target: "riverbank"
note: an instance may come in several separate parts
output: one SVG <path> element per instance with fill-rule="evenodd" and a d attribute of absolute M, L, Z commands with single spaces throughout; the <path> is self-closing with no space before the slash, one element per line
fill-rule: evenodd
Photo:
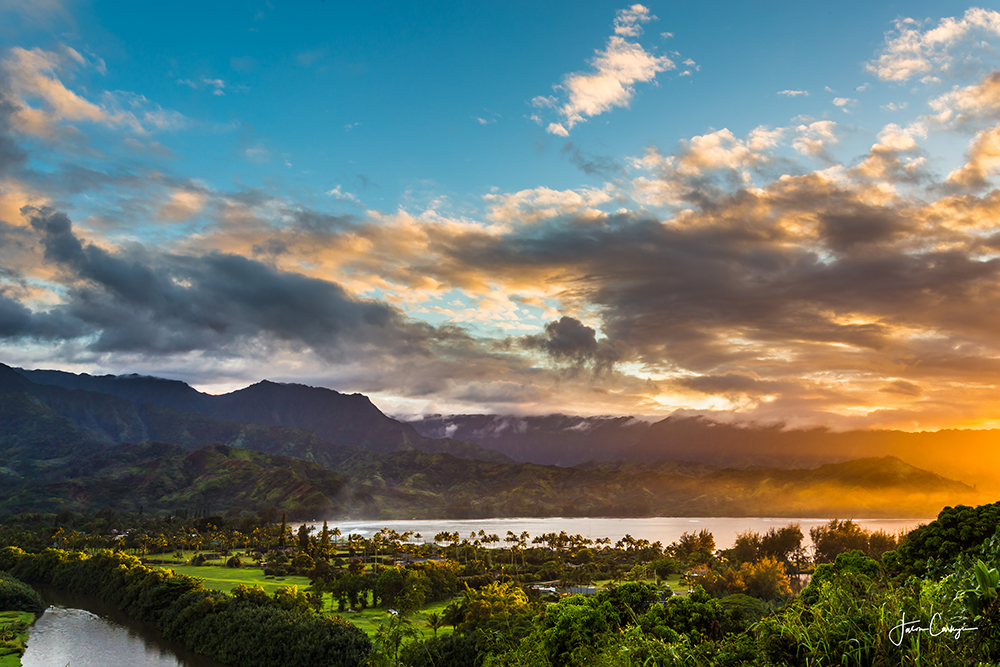
<path fill-rule="evenodd" d="M 36 616 L 32 612 L 12 611 L 0 612 L 0 667 L 21 667 L 21 657 L 24 652 L 31 624 L 35 621 Z"/>

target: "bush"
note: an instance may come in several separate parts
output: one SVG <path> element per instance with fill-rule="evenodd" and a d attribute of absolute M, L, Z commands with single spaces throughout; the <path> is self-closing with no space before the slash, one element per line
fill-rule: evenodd
<path fill-rule="evenodd" d="M 483 662 L 483 657 L 477 649 L 477 643 L 478 637 L 474 634 L 467 635 L 451 634 L 445 636 L 412 642 L 404 646 L 400 654 L 400 662 L 407 667 L 480 667 Z"/>
<path fill-rule="evenodd" d="M 39 594 L 28 585 L 10 576 L 0 572 L 0 611 L 21 611 L 39 614 L 46 610 L 46 605 Z"/>
<path fill-rule="evenodd" d="M 908 534 L 906 541 L 894 552 L 888 552 L 883 559 L 892 570 L 903 575 L 923 576 L 929 574 L 938 578 L 947 573 L 950 564 L 954 563 L 961 555 L 976 549 L 1000 530 L 1000 502 L 975 507 L 961 506 L 943 508 L 935 521 L 915 529 Z"/>

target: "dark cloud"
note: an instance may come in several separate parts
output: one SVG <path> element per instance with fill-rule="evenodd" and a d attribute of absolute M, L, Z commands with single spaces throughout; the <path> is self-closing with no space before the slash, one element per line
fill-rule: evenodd
<path fill-rule="evenodd" d="M 27 152 L 19 145 L 12 135 L 11 117 L 19 109 L 11 100 L 5 91 L 6 85 L 0 74 L 0 175 L 5 175 L 24 165 L 27 160 Z"/>
<path fill-rule="evenodd" d="M 685 378 L 678 381 L 678 385 L 707 394 L 730 394 L 734 393 L 755 394 L 761 394 L 772 393 L 780 389 L 788 389 L 782 383 L 761 379 L 735 373 L 728 373 L 721 375 L 708 375 Z"/>
<path fill-rule="evenodd" d="M 345 346 L 382 346 L 384 354 L 414 354 L 433 342 L 435 336 L 432 327 L 408 321 L 397 309 L 376 301 L 353 299 L 337 284 L 277 270 L 259 262 L 239 256 L 219 253 L 197 256 L 151 253 L 137 246 L 114 254 L 97 246 L 82 243 L 73 232 L 71 221 L 65 214 L 50 208 L 25 207 L 22 211 L 39 235 L 45 258 L 63 269 L 68 301 L 60 309 L 98 334 L 91 346 L 97 352 L 123 351 L 165 353 L 199 350 L 223 352 L 262 335 L 310 348 L 327 357 L 341 357 Z M 26 314 L 8 305 L 12 322 L 22 322 Z"/>
<path fill-rule="evenodd" d="M 89 330 L 84 323 L 74 319 L 62 310 L 58 308 L 48 312 L 35 313 L 0 290 L 0 338 L 11 339 L 31 339 L 49 341 L 57 341 L 75 338 L 87 334 Z"/>
<path fill-rule="evenodd" d="M 521 345 L 526 348 L 542 351 L 557 361 L 567 361 L 579 364 L 591 362 L 598 367 L 606 367 L 615 360 L 613 351 L 605 342 L 596 340 L 596 331 L 573 317 L 565 316 L 546 324 L 544 334 L 525 336 L 521 338 Z"/>
<path fill-rule="evenodd" d="M 427 269 L 442 280 L 454 282 L 472 274 L 515 283 L 557 280 L 563 302 L 598 306 L 607 346 L 621 351 L 619 360 L 639 362 L 653 369 L 679 369 L 715 377 L 734 372 L 775 379 L 798 378 L 817 372 L 867 373 L 877 368 L 895 369 L 905 359 L 917 373 L 922 360 L 945 356 L 935 363 L 946 377 L 948 364 L 996 349 L 1000 307 L 1000 260 L 972 256 L 962 244 L 964 237 L 944 227 L 928 229 L 922 210 L 892 200 L 880 206 L 864 202 L 852 188 L 814 177 L 781 180 L 758 192 L 742 191 L 712 199 L 711 205 L 671 221 L 633 214 L 610 216 L 597 226 L 590 221 L 557 220 L 515 230 L 506 236 L 479 236 L 441 251 L 444 260 Z M 595 339 L 583 325 L 574 322 L 526 339 L 528 346 L 565 360 L 584 359 L 594 351 Z M 966 212 L 971 221 L 988 213 L 992 199 L 955 201 L 955 208 L 983 206 L 983 213 Z M 927 345 L 899 331 L 932 332 Z"/>
<path fill-rule="evenodd" d="M 833 212 L 825 212 L 819 216 L 820 228 L 828 246 L 838 252 L 847 252 L 859 246 L 877 244 L 891 240 L 895 235 L 907 232 L 909 227 L 905 220 L 891 212 L 870 207 L 855 207 L 854 211 L 850 209 Z"/>
<path fill-rule="evenodd" d="M 589 176 L 600 176 L 606 179 L 611 179 L 625 175 L 625 170 L 617 161 L 610 157 L 594 155 L 583 151 L 571 141 L 567 141 L 561 151 L 562 156 L 566 158 L 574 165 Z"/>

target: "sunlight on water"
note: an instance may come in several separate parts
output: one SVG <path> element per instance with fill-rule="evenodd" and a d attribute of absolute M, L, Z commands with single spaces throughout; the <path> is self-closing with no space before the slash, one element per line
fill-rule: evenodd
<path fill-rule="evenodd" d="M 489 534 L 496 534 L 503 540 L 508 530 L 518 535 L 526 531 L 532 538 L 545 533 L 564 531 L 571 535 L 578 534 L 591 539 L 606 537 L 614 542 L 629 534 L 634 538 L 660 542 L 665 546 L 679 539 L 683 533 L 709 530 L 714 536 L 717 549 L 732 548 L 738 534 L 750 529 L 760 533 L 798 522 L 804 535 L 803 546 L 808 548 L 812 545 L 808 529 L 830 522 L 828 518 L 695 517 L 601 518 L 554 518 L 507 518 L 464 520 L 328 521 L 330 529 L 339 528 L 345 537 L 352 532 L 367 537 L 386 527 L 398 532 L 413 531 L 423 536 L 418 541 L 432 541 L 435 534 L 443 531 L 458 532 L 463 539 L 481 530 Z M 901 519 L 855 519 L 856 523 L 869 530 L 884 530 L 891 534 L 911 530 L 921 524 L 929 523 L 933 518 L 905 518 Z M 322 526 L 321 522 L 306 522 L 318 528 Z M 497 546 L 505 546 L 502 540 Z"/>

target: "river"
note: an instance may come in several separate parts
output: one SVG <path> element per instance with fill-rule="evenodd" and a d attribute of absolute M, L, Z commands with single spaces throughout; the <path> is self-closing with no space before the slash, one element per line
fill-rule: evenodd
<path fill-rule="evenodd" d="M 50 606 L 31 628 L 22 662 L 22 667 L 105 667 L 123 665 L 131 667 L 226 667 L 222 664 L 188 650 L 181 644 L 164 639 L 154 624 L 133 620 L 113 606 L 91 597 L 68 594 L 46 587 L 37 587 L 43 598 Z"/>
<path fill-rule="evenodd" d="M 502 518 L 471 520 L 438 520 L 328 521 L 329 529 L 339 528 L 343 536 L 353 533 L 368 537 L 386 527 L 401 533 L 408 531 L 421 534 L 421 538 L 413 541 L 431 542 L 438 532 L 458 532 L 463 539 L 481 530 L 488 534 L 497 534 L 502 540 L 497 546 L 503 547 L 507 530 L 517 534 L 528 532 L 531 538 L 547 533 L 564 531 L 570 535 L 579 535 L 592 539 L 607 537 L 614 543 L 628 534 L 637 539 L 645 539 L 651 542 L 660 541 L 664 546 L 678 540 L 684 532 L 696 532 L 706 529 L 713 534 L 718 550 L 734 546 L 737 535 L 749 529 L 763 534 L 772 527 L 778 528 L 798 522 L 804 535 L 803 546 L 808 549 L 812 544 L 808 529 L 830 522 L 829 518 L 694 517 L 602 518 L 550 518 Z M 884 530 L 892 535 L 931 522 L 932 518 L 854 519 L 856 523 L 871 531 Z M 322 526 L 322 522 L 305 522 L 318 528 Z M 301 524 L 293 524 L 294 531 Z"/>

